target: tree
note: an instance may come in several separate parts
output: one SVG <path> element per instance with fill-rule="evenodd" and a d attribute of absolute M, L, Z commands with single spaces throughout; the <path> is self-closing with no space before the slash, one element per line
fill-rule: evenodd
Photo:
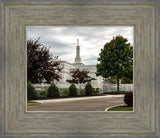
<path fill-rule="evenodd" d="M 31 40 L 31 39 L 27 41 L 27 81 L 29 81 L 33 83 L 40 83 L 44 79 L 48 82 L 46 83 L 50 83 L 50 81 L 54 79 L 59 80 L 61 78 L 59 74 L 59 72 L 63 69 L 60 66 L 61 61 L 58 60 L 58 57 L 56 57 L 52 58 L 52 56 L 49 52 L 49 48 L 44 47 L 39 41 L 40 38 L 36 39 L 38 40 Z"/>
<path fill-rule="evenodd" d="M 83 84 L 87 82 L 91 82 L 92 80 L 96 80 L 88 75 L 89 71 L 77 69 L 74 69 L 76 70 L 72 70 L 71 73 L 70 71 L 72 78 L 71 80 L 65 80 L 70 83 Z"/>
<path fill-rule="evenodd" d="M 111 84 L 116 84 L 116 77 L 108 77 L 110 78 L 105 78 L 104 77 L 103 82 Z"/>
<path fill-rule="evenodd" d="M 126 73 L 125 77 L 122 77 L 121 82 L 123 84 L 127 84 L 125 83 L 130 84 L 134 83 L 133 82 L 133 66 L 132 66 L 128 68 L 127 68 L 125 72 L 126 72 Z"/>
<path fill-rule="evenodd" d="M 126 77 L 132 79 L 133 75 L 133 47 L 129 44 L 131 43 L 127 43 L 128 40 L 122 36 L 118 35 L 120 36 L 113 37 L 113 38 L 110 42 L 105 44 L 103 50 L 102 48 L 98 59 L 99 63 L 97 65 L 97 74 L 98 76 L 101 75 L 105 78 L 111 78 L 115 77 L 116 78 L 117 86 L 117 90 L 119 93 L 119 81 L 124 77 Z M 129 72 L 127 71 L 132 70 Z"/>

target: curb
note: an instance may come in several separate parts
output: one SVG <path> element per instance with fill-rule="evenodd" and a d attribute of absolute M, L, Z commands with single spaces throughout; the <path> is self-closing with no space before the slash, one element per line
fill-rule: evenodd
<path fill-rule="evenodd" d="M 118 104 L 120 105 L 115 105 L 107 108 L 103 111 L 107 111 L 111 108 L 119 106 L 124 106 L 126 104 Z"/>
<path fill-rule="evenodd" d="M 43 104 L 49 104 L 61 102 L 68 102 L 79 101 L 88 100 L 92 100 L 104 98 L 110 98 L 114 97 L 112 98 L 117 97 L 123 97 L 123 95 L 115 95 L 117 96 L 113 95 L 108 95 L 104 96 L 98 96 L 92 97 L 94 96 L 90 97 L 82 97 L 84 98 L 80 97 L 72 98 L 56 99 L 52 99 L 40 100 L 33 100 L 31 101 Z"/>

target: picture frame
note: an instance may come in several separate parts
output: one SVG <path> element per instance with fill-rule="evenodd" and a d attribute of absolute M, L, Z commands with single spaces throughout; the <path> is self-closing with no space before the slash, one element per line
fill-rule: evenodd
<path fill-rule="evenodd" d="M 2 54 L 1 83 L 2 101 L 1 105 L 2 113 L 2 129 L 1 131 L 3 136 L 28 136 L 49 136 L 54 137 L 63 136 L 92 136 L 96 137 L 119 136 L 159 136 L 159 93 L 159 82 L 158 78 L 159 70 L 159 45 L 158 40 L 159 36 L 158 25 L 158 2 L 134 2 L 128 1 L 122 2 L 108 1 L 90 2 L 92 1 L 74 2 L 68 2 L 60 1 L 55 2 L 51 1 L 42 2 L 17 2 L 2 2 L 2 41 L 1 48 Z M 134 112 L 109 112 L 87 111 L 70 111 L 34 112 L 26 112 L 26 102 L 27 92 L 26 88 L 27 82 L 27 67 L 26 26 L 111 26 L 134 26 L 134 96 Z"/>

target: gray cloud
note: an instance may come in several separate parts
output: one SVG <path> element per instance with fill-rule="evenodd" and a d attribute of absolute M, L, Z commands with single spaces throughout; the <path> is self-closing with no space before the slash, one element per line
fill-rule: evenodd
<path fill-rule="evenodd" d="M 75 55 L 76 49 L 76 39 L 79 38 L 81 51 L 81 56 L 83 63 L 88 64 L 88 65 L 95 64 L 97 63 L 97 59 L 99 55 L 100 49 L 108 42 L 114 37 L 112 36 L 123 35 L 126 39 L 127 37 L 129 44 L 130 42 L 132 46 L 133 44 L 133 27 L 114 27 L 112 26 L 108 27 L 104 27 L 98 26 L 100 27 L 27 27 L 27 39 L 36 39 L 40 36 L 40 41 L 44 46 L 49 47 L 50 47 L 50 51 L 53 55 L 54 56 L 59 56 L 60 60 L 65 60 L 69 62 L 74 62 Z"/>

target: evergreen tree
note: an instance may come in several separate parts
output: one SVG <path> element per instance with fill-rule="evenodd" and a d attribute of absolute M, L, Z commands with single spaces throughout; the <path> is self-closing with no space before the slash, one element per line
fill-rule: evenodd
<path fill-rule="evenodd" d="M 47 93 L 48 93 L 47 97 L 59 97 L 60 96 L 59 91 L 59 90 L 55 84 L 53 82 L 50 87 L 49 85 L 49 87 Z"/>
<path fill-rule="evenodd" d="M 77 96 L 77 89 L 75 85 L 74 84 L 71 84 L 70 88 L 69 86 L 69 95 L 72 96 Z"/>
<path fill-rule="evenodd" d="M 37 93 L 35 89 L 32 85 L 31 82 L 28 82 L 27 87 L 27 98 L 28 100 L 32 100 L 36 98 L 37 98 Z"/>
<path fill-rule="evenodd" d="M 92 95 L 94 89 L 93 89 L 91 84 L 89 83 L 87 83 L 85 89 L 86 95 L 89 95 L 87 96 Z"/>

